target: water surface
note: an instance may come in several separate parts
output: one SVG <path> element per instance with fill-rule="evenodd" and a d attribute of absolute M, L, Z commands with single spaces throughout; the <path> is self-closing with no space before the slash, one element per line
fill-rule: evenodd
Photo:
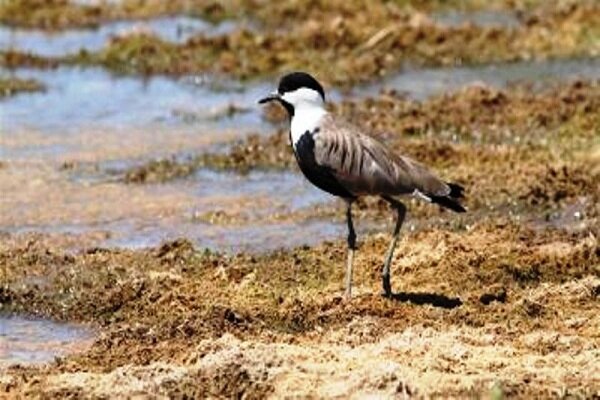
<path fill-rule="evenodd" d="M 459 89 L 469 84 L 480 83 L 499 88 L 503 88 L 516 83 L 531 83 L 534 90 L 542 88 L 546 85 L 556 84 L 560 81 L 579 79 L 600 79 L 600 57 L 590 59 L 568 59 L 537 61 L 523 61 L 510 63 L 455 67 L 414 69 L 408 68 L 381 81 L 359 87 L 353 90 L 353 94 L 359 96 L 375 95 L 383 89 L 394 89 L 406 94 L 409 98 L 424 100 L 431 96 Z"/>
<path fill-rule="evenodd" d="M 115 75 L 101 68 L 62 67 L 54 70 L 20 69 L 12 73 L 6 70 L 0 70 L 0 75 L 39 80 L 46 86 L 46 91 L 15 96 L 1 101 L 0 119 L 4 131 L 8 132 L 23 129 L 30 129 L 63 135 L 74 133 L 87 126 L 111 128 L 126 127 L 134 128 L 157 124 L 170 127 L 177 125 L 227 129 L 232 127 L 257 128 L 262 122 L 258 112 L 248 112 L 257 108 L 257 100 L 271 89 L 270 85 L 264 82 L 245 84 L 216 76 L 191 76 L 176 78 L 158 76 L 145 79 L 138 77 Z M 190 121 L 190 116 L 196 117 Z"/>
<path fill-rule="evenodd" d="M 184 16 L 167 16 L 144 20 L 125 20 L 106 23 L 95 29 L 88 28 L 82 29 L 70 29 L 53 32 L 43 30 L 18 28 L 0 25 L 0 50 L 14 49 L 43 56 L 58 57 L 79 52 L 81 50 L 92 52 L 98 51 L 105 46 L 111 38 L 134 33 L 146 33 L 155 35 L 166 41 L 177 43 L 181 43 L 198 34 L 215 36 L 227 33 L 244 24 L 228 21 L 215 24 L 201 19 Z"/>
<path fill-rule="evenodd" d="M 161 184 L 147 184 L 141 185 L 85 179 L 72 179 L 66 174 L 41 168 L 37 171 L 33 168 L 26 170 L 8 168 L 0 171 L 0 184 L 7 194 L 0 206 L 8 212 L 0 212 L 0 230 L 12 233 L 37 232 L 83 235 L 99 237 L 99 246 L 136 248 L 156 246 L 162 241 L 185 237 L 194 242 L 197 246 L 232 252 L 247 250 L 258 252 L 306 244 L 314 244 L 325 239 L 336 239 L 343 231 L 343 225 L 330 217 L 319 221 L 308 219 L 315 208 L 329 204 L 334 201 L 333 197 L 315 188 L 296 172 L 253 171 L 246 175 L 202 170 L 190 177 Z"/>
<path fill-rule="evenodd" d="M 61 323 L 43 319 L 32 319 L 15 316 L 0 316 L 0 368 L 15 364 L 34 364 L 51 362 L 57 357 L 63 356 L 84 350 L 91 345 L 94 335 L 90 329 L 75 324 Z"/>
<path fill-rule="evenodd" d="M 0 190 L 4 195 L 0 204 L 0 230 L 16 233 L 29 231 L 53 233 L 83 234 L 101 232 L 99 245 L 122 247 L 147 247 L 180 237 L 188 238 L 198 246 L 230 251 L 263 251 L 341 238 L 346 230 L 343 224 L 328 218 L 317 220 L 308 218 L 314 208 L 332 204 L 333 198 L 313 187 L 297 173 L 254 171 L 245 175 L 203 170 L 190 177 L 161 184 L 131 185 L 107 179 L 107 171 L 122 171 L 135 164 L 152 159 L 200 152 L 252 132 L 272 133 L 275 129 L 264 121 L 256 101 L 275 87 L 276 79 L 246 83 L 210 75 L 189 76 L 180 78 L 118 76 L 99 68 L 62 67 L 55 70 L 19 69 L 0 73 L 41 80 L 48 88 L 44 93 L 21 94 L 1 101 L 0 158 L 9 164 L 0 170 Z M 373 95 L 385 88 L 403 91 L 410 97 L 419 100 L 477 82 L 502 88 L 517 82 L 530 82 L 535 90 L 560 80 L 600 78 L 600 59 L 529 62 L 480 66 L 406 70 L 379 82 L 354 89 L 348 95 L 357 97 Z M 91 170 L 77 177 L 81 165 L 91 165 Z M 57 167 L 57 160 L 76 167 L 63 169 Z M 333 90 L 330 97 L 336 102 L 343 96 Z"/>

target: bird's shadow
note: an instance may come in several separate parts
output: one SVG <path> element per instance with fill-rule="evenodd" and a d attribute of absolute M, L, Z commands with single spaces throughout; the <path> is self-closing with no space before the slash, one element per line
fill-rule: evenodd
<path fill-rule="evenodd" d="M 398 293 L 392 293 L 390 299 L 400 302 L 410 302 L 419 305 L 428 305 L 448 309 L 452 309 L 460 306 L 464 303 L 458 298 L 454 298 L 443 295 L 432 293 L 396 292 Z"/>

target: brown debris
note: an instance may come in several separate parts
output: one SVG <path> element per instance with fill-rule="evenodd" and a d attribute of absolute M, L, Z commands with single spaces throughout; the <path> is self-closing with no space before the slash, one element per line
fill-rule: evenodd
<path fill-rule="evenodd" d="M 167 43 L 157 37 L 135 34 L 112 41 L 101 51 L 92 54 L 82 53 L 59 60 L 49 59 L 48 63 L 59 61 L 78 64 L 99 64 L 119 72 L 146 74 L 186 74 L 204 72 L 218 72 L 244 79 L 250 79 L 267 75 L 271 76 L 298 69 L 310 71 L 328 84 L 346 87 L 390 74 L 406 65 L 453 65 L 597 55 L 599 49 L 597 40 L 600 15 L 600 9 L 596 3 L 574 3 L 569 6 L 553 8 L 540 7 L 531 13 L 536 16 L 526 24 L 515 29 L 466 25 L 455 27 L 436 25 L 425 14 L 393 6 L 385 2 L 323 2 L 291 5 L 263 4 L 259 6 L 250 1 L 242 15 L 256 18 L 264 24 L 261 31 L 242 29 L 215 37 L 197 36 L 182 44 Z M 141 13 L 140 18 L 158 14 L 172 14 L 168 7 Z M 22 55 L 10 57 L 13 63 L 28 58 Z M 21 14 L 4 10 L 4 18 L 10 20 L 9 16 Z M 23 8 L 20 1 L 12 2 L 19 10 Z M 57 1 L 57 9 L 64 6 L 63 1 Z M 124 10 L 113 10 L 117 17 Z M 561 32 L 561 35 L 549 35 L 548 32 Z M 24 19 L 34 18 L 25 12 Z M 95 13 L 86 9 L 82 14 Z"/>
<path fill-rule="evenodd" d="M 217 393 L 242 390 L 251 395 L 276 390 L 277 382 L 254 373 L 254 368 L 272 368 L 249 355 L 232 364 L 224 364 L 211 383 L 192 371 L 228 346 L 213 348 L 203 341 L 230 333 L 246 343 L 261 342 L 302 345 L 309 349 L 332 340 L 338 345 L 352 339 L 355 346 L 367 346 L 396 333 L 424 326 L 443 327 L 444 332 L 469 327 L 486 330 L 493 329 L 498 338 L 490 347 L 502 343 L 518 347 L 519 338 L 528 333 L 554 330 L 559 335 L 575 335 L 582 341 L 594 340 L 595 331 L 588 325 L 570 325 L 555 317 L 558 310 L 571 320 L 596 318 L 594 295 L 597 291 L 600 248 L 586 233 L 572 234 L 557 230 L 534 231 L 499 218 L 477 224 L 467 232 L 453 233 L 438 228 L 412 234 L 406 233 L 395 261 L 394 286 L 398 292 L 396 300 L 385 300 L 378 296 L 380 260 L 388 240 L 380 235 L 366 237 L 358 253 L 356 282 L 358 295 L 349 303 L 341 300 L 344 250 L 343 242 L 261 256 L 230 256 L 193 251 L 186 241 L 166 243 L 158 249 L 145 251 L 109 251 L 67 255 L 60 251 L 29 244 L 2 249 L 0 259 L 6 265 L 8 279 L 3 298 L 9 310 L 34 313 L 61 319 L 90 322 L 101 328 L 102 334 L 88 352 L 54 364 L 43 370 L 32 366 L 14 377 L 18 384 L 5 388 L 16 394 L 24 385 L 19 377 L 34 374 L 48 377 L 29 384 L 29 391 L 56 390 L 52 383 L 77 371 L 90 371 L 89 384 L 95 387 L 102 375 L 119 368 L 166 363 L 191 376 L 175 387 L 163 382 L 156 387 L 172 395 L 186 390 L 190 381 Z M 541 393 L 549 377 L 535 384 L 515 383 L 513 390 L 519 393 Z M 49 277 L 45 288 L 19 282 L 33 273 Z M 375 325 L 365 336 L 349 327 L 366 317 Z M 573 380 L 574 388 L 591 390 L 593 382 Z M 194 358 L 190 352 L 190 343 L 200 343 L 204 346 Z M 61 380 L 62 393 L 73 393 L 72 382 Z M 335 341 L 330 335 L 341 329 L 351 329 Z M 497 323 L 510 318 L 510 329 Z M 529 372 L 518 368 L 512 372 L 520 376 Z M 480 295 L 487 287 L 493 295 Z M 555 350 L 552 357 L 560 357 L 563 352 Z M 418 380 L 409 381 L 408 386 L 414 386 Z M 229 372 L 227 380 L 220 380 Z"/>

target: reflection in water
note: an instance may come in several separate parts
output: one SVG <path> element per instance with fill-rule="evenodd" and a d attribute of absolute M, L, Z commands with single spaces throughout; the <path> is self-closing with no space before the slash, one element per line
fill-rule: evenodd
<path fill-rule="evenodd" d="M 194 36 L 200 34 L 213 36 L 224 34 L 233 30 L 241 25 L 228 20 L 216 25 L 201 19 L 184 16 L 174 16 L 172 17 L 162 17 L 146 20 L 118 21 L 104 24 L 96 29 L 71 29 L 54 32 L 50 32 L 42 30 L 16 28 L 0 25 L 0 50 L 14 49 L 25 52 L 29 52 L 44 56 L 63 56 L 78 52 L 83 49 L 90 52 L 97 51 L 104 47 L 111 38 L 137 32 L 142 32 L 156 35 L 166 41 L 181 43 Z"/>
<path fill-rule="evenodd" d="M 50 362 L 56 357 L 84 350 L 91 345 L 93 334 L 90 330 L 73 324 L 59 323 L 42 319 L 29 319 L 18 317 L 0 317 L 0 368 L 13 364 L 29 364 Z"/>

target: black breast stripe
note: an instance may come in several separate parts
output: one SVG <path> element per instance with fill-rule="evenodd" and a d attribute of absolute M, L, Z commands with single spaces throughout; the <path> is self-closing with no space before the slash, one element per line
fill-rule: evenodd
<path fill-rule="evenodd" d="M 300 168 L 307 179 L 313 184 L 319 188 L 333 195 L 345 198 L 355 198 L 355 196 L 346 190 L 337 180 L 329 167 L 320 165 L 316 161 L 314 150 L 315 142 L 311 133 L 307 131 L 300 138 L 296 143 L 295 148 L 295 155 Z"/>

